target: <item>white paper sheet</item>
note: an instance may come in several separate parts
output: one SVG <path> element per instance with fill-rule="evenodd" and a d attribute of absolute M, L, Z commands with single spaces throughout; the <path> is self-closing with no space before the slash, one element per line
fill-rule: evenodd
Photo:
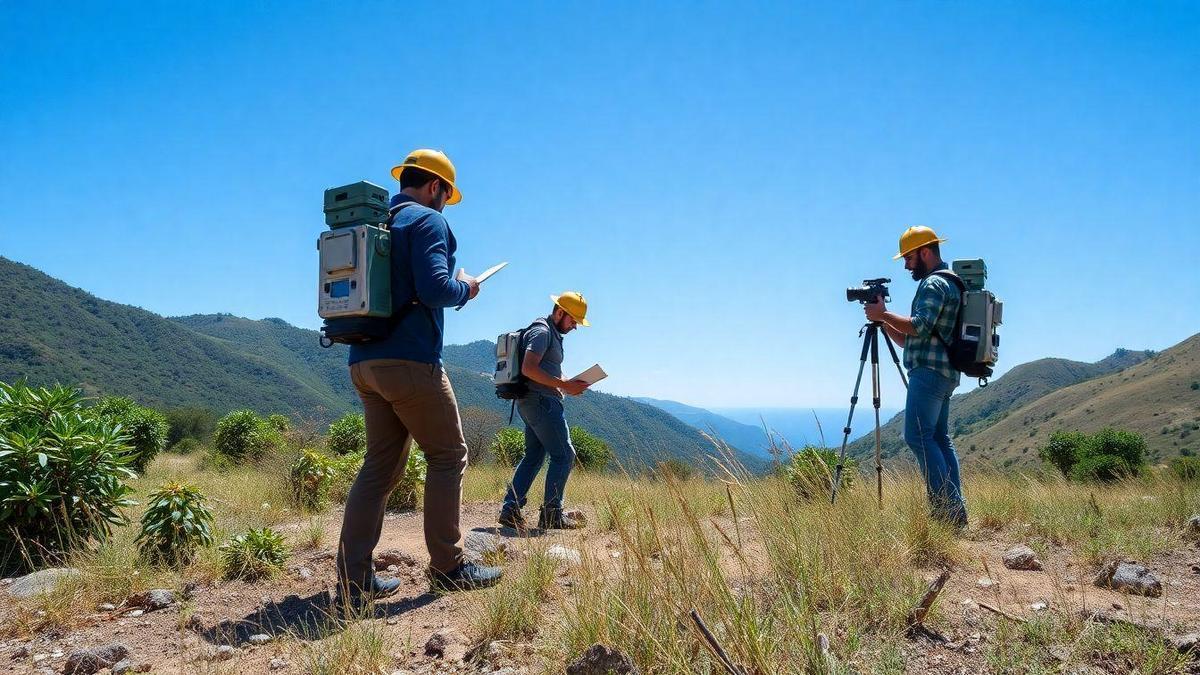
<path fill-rule="evenodd" d="M 475 277 L 476 282 L 481 284 L 493 275 L 508 265 L 507 261 L 498 264 L 486 270 L 479 275 Z M 456 280 L 463 280 L 468 276 L 464 268 L 460 268 L 456 276 Z M 464 305 L 455 306 L 455 312 L 460 310 L 465 306 L 465 302 Z"/>

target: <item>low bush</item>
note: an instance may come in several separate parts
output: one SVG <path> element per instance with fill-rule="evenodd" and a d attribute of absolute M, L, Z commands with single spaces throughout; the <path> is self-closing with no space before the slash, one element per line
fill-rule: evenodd
<path fill-rule="evenodd" d="M 166 417 L 154 409 L 139 406 L 129 398 L 121 397 L 104 397 L 93 408 L 93 412 L 112 424 L 119 425 L 122 433 L 128 437 L 129 451 L 129 468 L 142 474 L 153 458 L 166 447 L 169 427 Z"/>
<path fill-rule="evenodd" d="M 586 470 L 595 471 L 603 471 L 614 458 L 614 454 L 610 446 L 605 442 L 579 426 L 570 426 L 569 431 L 570 441 L 576 452 L 576 465 Z"/>
<path fill-rule="evenodd" d="M 1047 444 L 1038 450 L 1039 457 L 1058 468 L 1064 475 L 1074 480 L 1106 482 L 1140 474 L 1146 464 L 1146 442 L 1141 436 L 1133 432 L 1109 428 L 1105 428 L 1091 435 L 1078 432 L 1059 431 L 1052 434 Z"/>
<path fill-rule="evenodd" d="M 413 443 L 408 455 L 404 473 L 401 479 L 389 497 L 387 504 L 388 509 L 411 510 L 417 508 L 422 499 L 427 472 L 427 462 L 418 445 Z"/>
<path fill-rule="evenodd" d="M 1200 458 L 1189 456 L 1175 458 L 1170 464 L 1170 468 L 1173 474 L 1182 481 L 1196 481 L 1200 480 Z"/>
<path fill-rule="evenodd" d="M 198 444 L 206 442 L 210 439 L 214 431 L 218 418 L 210 409 L 199 407 L 182 407 L 167 410 L 164 414 L 168 424 L 167 447 L 179 451 L 177 446 L 182 442 L 189 439 Z"/>
<path fill-rule="evenodd" d="M 266 418 L 265 422 L 273 429 L 278 432 L 283 433 L 290 431 L 293 428 L 290 420 L 286 415 L 280 414 L 272 414 Z"/>
<path fill-rule="evenodd" d="M 279 444 L 279 434 L 266 421 L 250 410 L 238 410 L 229 413 L 217 423 L 213 441 L 214 450 L 220 455 L 236 463 L 246 460 L 256 460 Z"/>
<path fill-rule="evenodd" d="M 141 520 L 141 528 L 136 540 L 140 554 L 152 563 L 176 566 L 189 563 L 198 548 L 212 545 L 213 514 L 204 503 L 204 497 L 195 486 L 177 483 L 168 483 L 149 495 L 147 509 Z"/>
<path fill-rule="evenodd" d="M 515 467 L 524 456 L 525 448 L 524 432 L 516 427 L 505 427 L 497 432 L 491 444 L 489 451 L 500 466 Z"/>
<path fill-rule="evenodd" d="M 310 510 L 320 509 L 327 499 L 330 488 L 337 474 L 333 460 L 322 454 L 309 450 L 304 450 L 298 459 L 294 462 L 289 471 L 289 482 L 294 500 L 302 508 Z"/>
<path fill-rule="evenodd" d="M 128 440 L 114 425 L 84 406 L 80 392 L 67 387 L 35 388 L 20 382 L 11 385 L 0 382 L 0 568 L 14 568 L 29 563 L 37 564 L 44 559 L 110 535 L 112 526 L 127 523 L 123 509 L 133 503 L 129 498 L 132 489 L 123 482 L 135 475 L 126 465 L 130 461 Z"/>
<path fill-rule="evenodd" d="M 364 414 L 359 413 L 349 413 L 330 424 L 328 431 L 327 448 L 332 452 L 339 455 L 346 455 L 365 451 L 367 440 Z"/>
<path fill-rule="evenodd" d="M 254 580 L 272 576 L 281 570 L 288 554 L 288 550 L 282 535 L 268 527 L 258 529 L 252 528 L 238 535 L 220 547 L 222 568 L 226 577 L 250 580 Z"/>
<path fill-rule="evenodd" d="M 784 466 L 784 475 L 795 492 L 802 500 L 827 498 L 831 495 L 839 454 L 832 450 L 815 446 L 806 446 L 793 454 L 788 462 Z M 839 490 L 849 486 L 858 474 L 858 461 L 847 456 L 839 484 Z"/>

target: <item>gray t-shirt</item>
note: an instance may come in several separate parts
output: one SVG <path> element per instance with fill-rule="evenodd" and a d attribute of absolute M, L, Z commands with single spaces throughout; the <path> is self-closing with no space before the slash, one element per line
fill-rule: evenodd
<path fill-rule="evenodd" d="M 535 353 L 541 356 L 540 368 L 549 375 L 556 377 L 562 377 L 561 365 L 563 360 L 563 353 L 562 336 L 554 325 L 548 319 L 542 318 L 534 322 L 524 335 L 525 351 Z M 563 395 L 559 389 L 545 386 L 529 379 L 528 384 L 531 391 L 562 399 Z"/>

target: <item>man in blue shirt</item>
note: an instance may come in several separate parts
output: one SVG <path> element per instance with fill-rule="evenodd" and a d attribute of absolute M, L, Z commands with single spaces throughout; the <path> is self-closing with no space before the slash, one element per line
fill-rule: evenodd
<path fill-rule="evenodd" d="M 351 346 L 349 361 L 352 381 L 363 403 L 368 445 L 364 463 L 349 493 L 339 542 L 338 565 L 340 595 L 355 607 L 370 598 L 388 595 L 399 590 L 400 580 L 375 577 L 372 553 L 380 538 L 386 501 L 404 473 L 409 451 L 415 440 L 428 464 L 424 493 L 424 535 L 430 558 L 429 576 L 433 587 L 442 590 L 472 589 L 494 584 L 501 576 L 500 568 L 479 566 L 464 559 L 460 521 L 462 481 L 468 458 L 455 395 L 441 363 L 444 307 L 463 305 L 478 294 L 480 286 L 472 277 L 454 277 L 456 241 L 441 209 L 461 200 L 452 163 L 442 152 L 417 149 L 391 171 L 402 189 L 392 200 L 390 214 L 393 314 L 394 328 L 385 340 Z"/>
<path fill-rule="evenodd" d="M 949 401 L 959 382 L 959 372 L 952 367 L 946 346 L 956 338 L 953 334 L 961 302 L 961 294 L 956 284 L 937 272 L 948 269 L 940 255 L 940 243 L 945 241 L 927 226 L 909 227 L 900 239 L 900 252 L 895 258 L 905 258 L 905 267 L 919 283 L 912 305 L 910 317 L 889 312 L 881 299 L 865 306 L 867 320 L 881 323 L 889 336 L 904 349 L 904 364 L 909 377 L 905 413 L 905 440 L 912 450 L 925 480 L 935 516 L 961 529 L 967 525 L 967 512 L 962 490 L 958 458 L 948 430 Z"/>
<path fill-rule="evenodd" d="M 527 383 L 528 392 L 517 401 L 517 408 L 525 425 L 525 453 L 514 471 L 498 521 L 502 525 L 522 530 L 526 525 L 522 511 L 529 490 L 541 467 L 549 456 L 543 504 L 540 509 L 538 527 L 545 529 L 578 529 L 581 524 L 564 514 L 563 501 L 566 483 L 575 461 L 576 453 L 571 443 L 563 406 L 563 393 L 580 396 L 589 384 L 581 380 L 566 380 L 562 378 L 563 336 L 578 327 L 590 325 L 586 317 L 587 303 L 581 293 L 568 291 L 551 297 L 554 306 L 549 316 L 537 319 L 523 334 L 521 372 Z"/>

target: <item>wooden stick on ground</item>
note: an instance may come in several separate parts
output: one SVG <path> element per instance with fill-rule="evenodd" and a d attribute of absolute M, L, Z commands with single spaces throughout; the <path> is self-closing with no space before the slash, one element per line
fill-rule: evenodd
<path fill-rule="evenodd" d="M 1020 623 L 1027 623 L 1027 619 L 1016 616 L 998 608 L 983 602 L 976 603 L 982 608 L 1015 622 Z"/>
<path fill-rule="evenodd" d="M 704 623 L 697 610 L 694 607 L 689 614 L 692 621 L 701 635 L 705 644 L 719 661 L 729 675 L 745 675 L 745 670 L 735 664 L 718 642 L 716 638 Z"/>
<path fill-rule="evenodd" d="M 933 604 L 950 576 L 950 570 L 944 569 L 934 581 L 929 586 L 916 607 L 909 613 L 908 622 L 910 626 L 921 624 L 924 620 Z"/>

